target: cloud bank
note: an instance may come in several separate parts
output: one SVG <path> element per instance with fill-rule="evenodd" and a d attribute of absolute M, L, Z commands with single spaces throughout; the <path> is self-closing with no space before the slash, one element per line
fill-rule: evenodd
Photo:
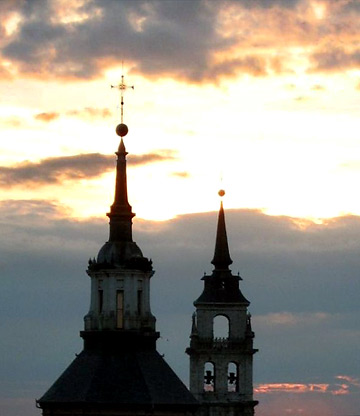
<path fill-rule="evenodd" d="M 124 61 L 136 72 L 149 77 L 170 77 L 195 82 L 215 82 L 226 77 L 236 77 L 242 74 L 257 76 L 294 72 L 298 66 L 299 60 L 304 60 L 306 69 L 311 72 L 333 72 L 359 68 L 359 7 L 356 1 L 274 0 L 220 0 L 216 1 L 196 0 L 184 2 L 179 0 L 124 0 L 114 1 L 86 0 L 81 2 L 65 1 L 32 1 L 16 2 L 5 0 L 1 4 L 2 25 L 0 76 L 4 78 L 22 75 L 45 78 L 89 79 L 101 76 L 107 69 L 118 66 Z"/>
<path fill-rule="evenodd" d="M 10 167 L 0 167 L 0 187 L 5 188 L 10 188 L 14 186 L 21 186 L 25 185 L 35 187 L 54 184 L 59 184 L 65 181 L 72 181 L 82 179 L 90 180 L 114 169 L 115 159 L 113 155 L 106 155 L 98 153 L 93 153 L 89 154 L 82 154 L 71 156 L 51 157 L 35 162 L 26 161 Z M 170 160 L 175 158 L 171 150 L 165 150 L 157 152 L 139 155 L 129 155 L 128 160 L 129 166 L 138 166 Z M 47 113 L 46 118 L 50 117 Z"/>
<path fill-rule="evenodd" d="M 360 217 L 337 218 L 320 225 L 309 223 L 305 226 L 288 217 L 271 217 L 252 210 L 230 210 L 226 213 L 229 240 L 234 272 L 240 271 L 242 292 L 250 300 L 255 334 L 255 347 L 261 349 L 254 357 L 256 396 L 262 403 L 256 412 L 260 415 L 275 415 L 275 408 L 286 414 L 285 408 L 304 408 L 304 414 L 320 415 L 327 403 L 332 405 L 326 415 L 353 414 L 359 405 L 359 372 L 354 364 L 358 359 L 357 346 L 360 340 L 359 280 L 358 276 L 360 243 Z M 4 312 L 0 326 L 5 340 L 0 346 L 0 352 L 4 358 L 0 393 L 0 409 L 5 408 L 2 399 L 27 389 L 28 397 L 39 397 L 69 363 L 75 353 L 81 351 L 81 341 L 78 334 L 88 307 L 90 283 L 85 273 L 88 258 L 95 256 L 107 237 L 108 230 L 107 219 L 79 221 L 67 218 L 66 209 L 55 201 L 28 200 L 12 201 L 0 203 L 0 220 L 2 232 L 0 240 L 0 264 L 2 272 L 2 288 L 0 299 Z M 214 248 L 217 212 L 181 216 L 170 221 L 156 222 L 134 219 L 134 238 L 146 256 L 152 258 L 156 272 L 152 280 L 152 309 L 162 336 L 158 345 L 159 350 L 186 383 L 188 376 L 188 362 L 184 350 L 188 346 L 194 300 L 202 291 L 202 273 L 212 271 L 211 260 Z M 18 342 L 20 333 L 28 339 L 26 345 Z"/>

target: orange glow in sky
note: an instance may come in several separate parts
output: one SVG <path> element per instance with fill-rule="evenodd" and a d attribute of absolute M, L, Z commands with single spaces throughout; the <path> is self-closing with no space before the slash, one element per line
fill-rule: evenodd
<path fill-rule="evenodd" d="M 129 74 L 126 78 L 137 87 L 126 94 L 125 121 L 130 129 L 125 141 L 129 154 L 141 154 L 163 151 L 171 152 L 172 157 L 162 162 L 129 168 L 128 177 L 131 202 L 139 216 L 151 219 L 166 219 L 178 214 L 214 210 L 217 206 L 216 192 L 221 186 L 227 190 L 226 207 L 231 208 L 257 208 L 271 214 L 311 218 L 324 218 L 350 213 L 359 214 L 360 210 L 354 189 L 360 166 L 357 156 L 357 124 L 356 91 L 350 76 L 333 76 L 272 77 L 264 80 L 242 79 L 224 83 L 221 87 L 207 86 L 189 86 L 180 82 L 164 80 L 148 81 L 142 77 Z M 1 144 L 1 166 L 12 166 L 25 161 L 38 162 L 47 158 L 90 153 L 112 154 L 116 149 L 119 141 L 113 130 L 119 121 L 118 94 L 108 86 L 119 77 L 120 71 L 113 71 L 105 78 L 96 82 L 77 84 L 18 80 L 11 83 L 13 99 L 1 105 L 1 121 L 4 140 Z M 3 187 L 3 198 L 32 198 L 35 190 L 37 198 L 52 199 L 56 187 L 56 198 L 72 208 L 75 216 L 101 216 L 111 203 L 114 183 L 114 171 L 98 177 L 44 186 L 18 184 Z M 21 104 L 17 95 L 26 91 Z M 2 88 L 10 91 L 8 84 L 2 83 Z M 35 99 L 38 90 L 42 91 L 39 100 Z M 98 119 L 95 112 L 88 109 L 98 109 Z M 334 82 L 339 91 L 333 91 Z"/>
<path fill-rule="evenodd" d="M 128 152 L 135 155 L 158 153 L 172 155 L 157 162 L 129 167 L 128 176 L 131 203 L 140 218 L 163 220 L 184 213 L 208 211 L 218 208 L 217 191 L 221 186 L 227 190 L 225 205 L 229 208 L 257 208 L 269 214 L 294 216 L 318 220 L 350 213 L 360 215 L 355 186 L 360 178 L 360 161 L 358 156 L 359 92 L 360 69 L 354 59 L 357 21 L 338 4 L 307 0 L 288 8 L 255 6 L 249 9 L 231 1 L 218 12 L 213 35 L 223 47 L 209 45 L 207 69 L 186 64 L 186 71 L 181 72 L 181 62 L 163 69 L 124 54 L 126 82 L 136 88 L 125 93 L 125 119 L 130 131 L 125 140 Z M 22 60 L 21 49 L 9 54 L 5 47 L 2 59 L 3 76 L 0 83 L 1 166 L 15 168 L 25 161 L 42 164 L 47 158 L 59 158 L 90 153 L 113 154 L 119 144 L 114 129 L 119 120 L 119 94 L 109 86 L 120 81 L 122 63 L 111 55 L 97 56 L 97 51 L 77 51 L 84 59 L 79 61 L 72 51 L 57 48 L 56 43 L 44 44 L 45 50 L 38 51 L 38 60 L 31 66 Z M 72 215 L 79 217 L 102 216 L 112 202 L 115 172 L 107 170 L 76 180 L 69 175 L 49 183 L 15 173 L 16 180 L 10 182 L 5 171 L 1 171 L 2 199 L 32 198 L 56 200 L 71 208 Z M 78 27 L 95 27 L 106 15 L 106 9 L 89 5 L 86 1 L 69 2 L 63 0 L 51 2 L 52 20 L 48 23 L 74 34 Z M 26 18 L 16 9 L 8 11 L 3 22 L 6 35 L 3 44 L 7 49 L 18 42 Z M 129 10 L 128 21 L 134 33 L 143 34 L 156 14 L 156 9 L 149 4 L 142 8 Z M 87 59 L 93 60 L 83 72 L 99 69 L 95 76 L 71 76 L 83 67 Z M 335 39 L 348 39 L 346 50 L 341 50 Z M 59 58 L 67 63 L 52 64 Z M 324 26 L 331 34 L 321 34 Z M 331 39 L 333 47 L 325 49 Z M 282 39 L 285 24 L 286 40 Z M 170 64 L 164 60 L 163 67 Z"/>
<path fill-rule="evenodd" d="M 24 1 L 0 0 L 0 191 L 3 213 L 2 265 L 3 277 L 4 328 L 12 333 L 15 349 L 4 347 L 12 356 L 9 368 L 12 379 L 3 379 L 10 392 L 17 389 L 16 401 L 20 404 L 26 388 L 17 380 L 23 380 L 23 368 L 17 348 L 28 349 L 19 342 L 18 333 L 38 334 L 40 319 L 52 318 L 36 307 L 52 300 L 42 294 L 52 290 L 56 304 L 58 287 L 65 294 L 76 292 L 72 275 L 62 269 L 77 264 L 83 250 L 97 253 L 93 236 L 114 199 L 116 151 L 120 141 L 114 130 L 120 122 L 120 94 L 109 86 L 120 83 L 122 73 L 126 84 L 136 88 L 125 91 L 124 121 L 130 129 L 124 140 L 128 154 L 128 199 L 137 217 L 136 230 L 144 237 L 155 237 L 154 256 L 160 258 L 153 293 L 173 307 L 163 292 L 176 281 L 175 290 L 181 308 L 174 305 L 174 320 L 181 318 L 179 310 L 194 299 L 186 284 L 195 284 L 191 273 L 203 265 L 195 263 L 206 248 L 200 232 L 215 214 L 188 216 L 182 214 L 216 211 L 219 206 L 218 189 L 225 189 L 224 204 L 230 224 L 231 251 L 244 274 L 243 291 L 254 303 L 254 325 L 263 368 L 272 369 L 258 377 L 255 358 L 255 399 L 260 399 L 257 416 L 334 416 L 358 414 L 360 380 L 354 352 L 359 343 L 358 314 L 359 227 L 360 205 L 358 194 L 360 179 L 360 2 L 355 0 L 116 0 L 72 0 Z M 0 409 L 13 409 L 9 416 L 21 415 L 7 391 L 0 400 Z M 20 322 L 18 304 L 28 317 L 27 301 L 36 315 Z M 79 218 L 84 221 L 86 233 L 75 238 Z M 181 330 L 165 315 L 164 323 L 180 336 Z M 69 265 L 59 257 L 59 246 L 68 250 Z M 60 286 L 49 286 L 47 266 L 51 269 L 53 281 Z M 183 260 L 187 250 L 192 252 L 192 263 Z M 38 381 L 44 375 L 28 369 Z M 172 221 L 153 223 L 141 219 L 163 221 L 179 216 Z M 262 357 L 262 345 L 269 345 Z M 291 367 L 303 372 L 301 378 Z M 13 376 L 13 365 L 20 371 Z M 61 266 L 56 272 L 53 262 Z M 29 276 L 22 272 L 29 267 Z"/>

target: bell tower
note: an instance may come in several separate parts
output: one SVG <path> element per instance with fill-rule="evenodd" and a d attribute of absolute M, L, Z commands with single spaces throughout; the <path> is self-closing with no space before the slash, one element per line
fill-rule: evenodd
<path fill-rule="evenodd" d="M 193 315 L 190 346 L 186 351 L 190 357 L 190 390 L 200 403 L 199 416 L 254 416 L 254 407 L 258 402 L 253 400 L 252 362 L 254 353 L 258 350 L 253 348 L 254 333 L 251 327 L 251 317 L 247 309 L 250 303 L 243 295 L 239 287 L 240 276 L 234 276 L 229 268 L 232 263 L 229 251 L 223 205 L 221 201 L 218 219 L 214 256 L 212 262 L 214 269 L 211 275 L 205 275 L 202 279 L 204 283 L 204 289 L 200 296 L 194 303 L 196 310 Z M 219 194 L 222 198 L 225 193 L 222 189 Z"/>

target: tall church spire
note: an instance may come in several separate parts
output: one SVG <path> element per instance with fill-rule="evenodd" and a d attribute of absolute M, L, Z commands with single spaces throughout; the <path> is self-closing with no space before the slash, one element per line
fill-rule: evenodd
<path fill-rule="evenodd" d="M 121 137 L 120 144 L 116 153 L 117 157 L 115 192 L 114 202 L 109 213 L 106 214 L 110 219 L 110 232 L 109 241 L 111 242 L 115 241 L 132 242 L 132 218 L 136 215 L 132 212 L 132 208 L 128 201 L 127 186 L 126 159 L 127 152 L 126 151 L 123 137 L 127 135 L 128 131 L 127 125 L 123 123 L 124 111 L 124 103 L 123 92 L 128 88 L 124 81 L 124 76 L 122 75 L 120 85 L 110 87 L 120 89 L 121 119 L 121 123 L 116 128 L 116 134 Z M 129 88 L 134 88 L 133 86 Z"/>
<path fill-rule="evenodd" d="M 109 239 L 100 250 L 96 260 L 89 265 L 90 269 L 97 269 L 110 266 L 113 267 L 134 268 L 148 271 L 152 271 L 151 261 L 144 257 L 140 249 L 132 238 L 132 219 L 135 215 L 128 200 L 127 183 L 127 175 L 126 158 L 127 154 L 123 138 L 127 135 L 128 131 L 127 125 L 123 123 L 123 109 L 124 103 L 123 92 L 127 87 L 122 76 L 121 83 L 117 86 L 111 86 L 121 91 L 121 123 L 116 126 L 116 134 L 121 137 L 116 156 L 117 154 L 116 171 L 115 192 L 114 201 L 107 216 L 109 217 L 110 221 Z"/>
<path fill-rule="evenodd" d="M 229 266 L 232 262 L 229 251 L 226 229 L 224 209 L 223 208 L 223 203 L 221 200 L 220 208 L 218 216 L 218 220 L 216 240 L 215 247 L 214 255 L 213 259 L 211 263 L 215 266 L 215 270 L 229 270 Z M 219 194 L 221 197 L 225 195 L 224 191 L 220 189 Z"/>
<path fill-rule="evenodd" d="M 111 214 L 115 215 L 118 214 L 127 214 L 131 212 L 131 207 L 128 201 L 127 186 L 126 163 L 126 156 L 128 153 L 125 148 L 124 142 L 122 136 L 121 139 L 118 150 L 116 153 L 117 157 L 116 180 L 114 202 L 111 208 Z"/>
<path fill-rule="evenodd" d="M 135 416 L 149 414 L 156 416 L 187 416 L 194 413 L 198 406 L 197 402 L 156 350 L 156 342 L 159 336 L 150 307 L 150 280 L 154 273 L 151 260 L 144 257 L 140 249 L 132 239 L 132 219 L 135 215 L 128 201 L 126 169 L 126 151 L 123 138 L 128 133 L 128 128 L 123 122 L 123 91 L 126 87 L 122 79 L 121 83 L 118 87 L 121 92 L 121 122 L 116 129 L 117 135 L 121 137 L 117 153 L 116 176 L 114 201 L 107 216 L 110 220 L 110 232 L 109 239 L 101 248 L 96 259 L 90 260 L 87 272 L 91 280 L 90 308 L 84 319 L 84 329 L 80 334 L 84 341 L 84 348 L 66 370 L 38 402 L 43 411 L 43 416 L 57 416 L 76 415 L 90 416 L 97 414 L 119 416 Z"/>
<path fill-rule="evenodd" d="M 120 145 L 116 153 L 117 157 L 115 191 L 114 202 L 111 207 L 110 212 L 106 214 L 110 219 L 110 230 L 109 241 L 132 241 L 132 218 L 136 215 L 132 212 L 132 208 L 128 201 L 126 165 L 126 157 L 127 153 L 124 144 L 123 137 L 121 137 Z"/>

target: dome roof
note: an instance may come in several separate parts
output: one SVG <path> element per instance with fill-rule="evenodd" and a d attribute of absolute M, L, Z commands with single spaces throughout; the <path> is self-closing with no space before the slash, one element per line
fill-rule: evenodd
<path fill-rule="evenodd" d="M 143 256 L 142 252 L 135 242 L 131 241 L 108 241 L 103 245 L 98 254 L 96 261 L 91 263 L 91 268 L 99 269 L 114 268 L 134 269 L 146 271 L 152 271 L 152 262 Z"/>
<path fill-rule="evenodd" d="M 107 241 L 100 250 L 98 254 L 97 261 L 99 263 L 107 263 L 115 265 L 113 266 L 118 266 L 123 265 L 125 261 L 135 257 L 136 258 L 144 257 L 140 249 L 135 242 L 125 241 Z"/>

